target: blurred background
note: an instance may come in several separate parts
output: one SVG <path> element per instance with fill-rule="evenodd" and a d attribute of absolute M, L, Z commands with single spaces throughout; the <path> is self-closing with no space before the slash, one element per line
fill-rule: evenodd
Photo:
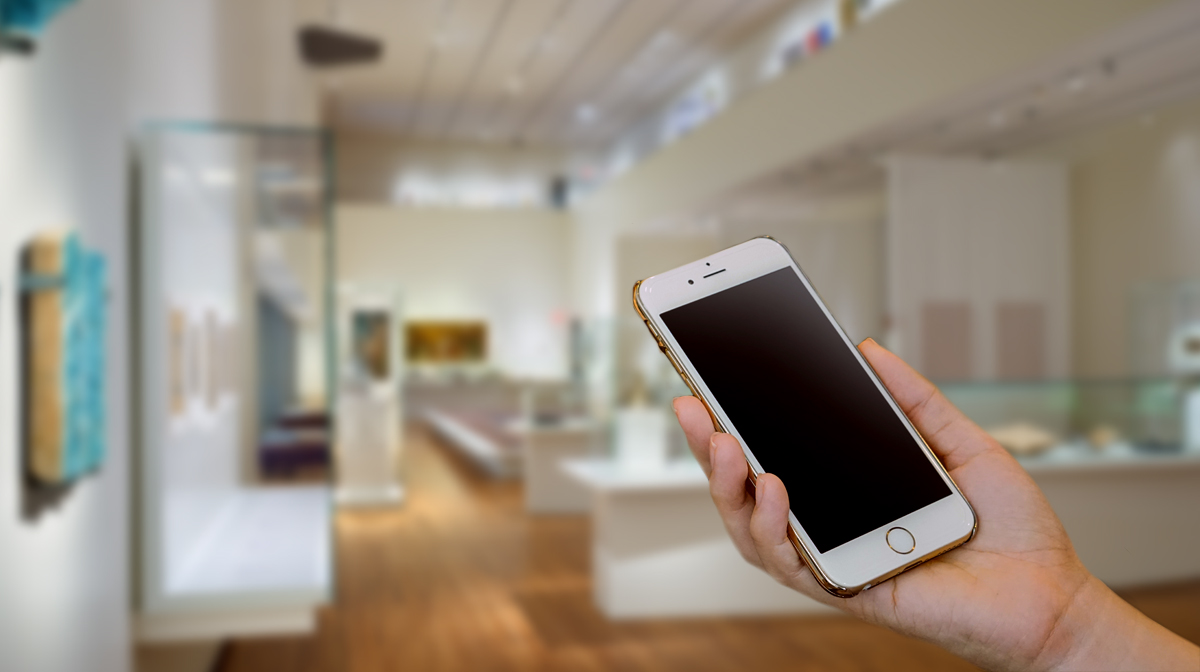
<path fill-rule="evenodd" d="M 841 617 L 744 565 L 726 536 L 668 405 L 686 390 L 631 308 L 633 282 L 761 234 L 786 243 L 852 339 L 874 338 L 904 357 L 1015 455 L 1045 491 L 1089 569 L 1156 620 L 1194 641 L 1200 638 L 1200 26 L 1200 3 L 1183 0 L 207 0 L 0 0 L 0 670 L 640 670 L 973 670 L 940 649 Z"/>

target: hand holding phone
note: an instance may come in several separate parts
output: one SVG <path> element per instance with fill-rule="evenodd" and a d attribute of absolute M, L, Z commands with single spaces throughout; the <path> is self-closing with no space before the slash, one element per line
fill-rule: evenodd
<path fill-rule="evenodd" d="M 675 410 L 694 454 L 709 477 L 713 500 L 742 556 L 787 586 L 862 619 L 933 642 L 985 668 L 1001 670 L 1096 669 L 1188 669 L 1200 661 L 1200 649 L 1145 617 L 1092 576 L 1077 558 L 1064 529 L 1035 483 L 1012 457 L 941 395 L 935 387 L 890 352 L 868 339 L 858 348 L 972 503 L 979 518 L 979 530 L 972 542 L 850 599 L 839 599 L 824 591 L 794 550 L 788 534 L 789 498 L 781 480 L 769 473 L 758 477 L 753 496 L 745 488 L 750 469 L 735 437 L 715 431 L 708 411 L 695 396 L 676 399 Z"/>
<path fill-rule="evenodd" d="M 861 618 L 936 643 L 990 670 L 1098 669 L 1200 670 L 1200 649 L 1147 618 L 1093 577 L 1080 562 L 1061 524 L 1035 483 L 1011 455 L 947 401 L 932 384 L 870 339 L 855 349 L 781 244 L 768 239 L 756 239 L 635 285 L 635 306 L 663 351 L 696 396 L 676 399 L 675 408 L 695 456 L 708 475 L 713 499 L 741 555 L 790 587 Z M 896 527 L 907 534 L 893 540 Z"/>

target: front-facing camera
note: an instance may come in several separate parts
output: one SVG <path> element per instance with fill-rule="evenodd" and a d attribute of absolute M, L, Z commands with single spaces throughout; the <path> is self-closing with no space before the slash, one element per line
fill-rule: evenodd
<path fill-rule="evenodd" d="M 694 280 L 690 279 L 688 281 L 689 286 L 690 285 L 694 284 Z"/>

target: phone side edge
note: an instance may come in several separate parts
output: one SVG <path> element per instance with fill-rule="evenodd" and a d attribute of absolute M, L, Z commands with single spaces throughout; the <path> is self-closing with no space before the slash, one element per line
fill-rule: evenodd
<path fill-rule="evenodd" d="M 701 401 L 709 415 L 715 429 L 724 433 L 728 433 L 726 429 L 708 402 L 700 392 L 684 369 L 680 366 L 656 328 L 649 318 L 647 310 L 641 301 L 640 288 L 645 280 L 637 280 L 633 287 L 633 303 L 635 311 L 642 320 L 660 350 L 695 397 Z M 750 470 L 753 476 L 753 469 Z"/>

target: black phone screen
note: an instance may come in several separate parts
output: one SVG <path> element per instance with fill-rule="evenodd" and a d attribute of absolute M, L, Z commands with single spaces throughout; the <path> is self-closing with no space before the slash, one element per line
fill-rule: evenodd
<path fill-rule="evenodd" d="M 793 513 L 821 554 L 952 494 L 949 489 L 792 267 L 786 267 L 661 314 L 664 323 L 765 471 L 776 475 L 785 483 Z"/>

